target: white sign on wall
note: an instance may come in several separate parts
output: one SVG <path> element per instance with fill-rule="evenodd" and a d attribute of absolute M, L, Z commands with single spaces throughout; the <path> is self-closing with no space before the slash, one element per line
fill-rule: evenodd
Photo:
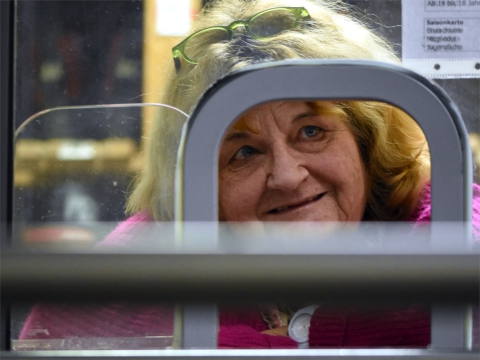
<path fill-rule="evenodd" d="M 166 36 L 183 36 L 187 34 L 190 29 L 191 23 L 191 16 L 192 12 L 190 0 L 155 0 L 155 29 L 157 35 Z"/>
<path fill-rule="evenodd" d="M 480 0 L 402 0 L 402 52 L 404 66 L 429 77 L 437 78 L 448 77 L 480 77 Z"/>

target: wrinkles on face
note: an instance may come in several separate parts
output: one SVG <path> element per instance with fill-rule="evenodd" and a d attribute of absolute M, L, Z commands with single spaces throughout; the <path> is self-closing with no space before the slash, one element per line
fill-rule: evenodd
<path fill-rule="evenodd" d="M 259 106 L 245 115 L 243 121 L 247 121 L 254 127 L 259 129 L 258 133 L 230 128 L 221 147 L 219 163 L 219 198 L 220 220 L 235 221 L 361 221 L 366 203 L 366 174 L 355 138 L 345 122 L 331 115 L 319 115 L 305 102 L 292 102 L 282 101 Z"/>

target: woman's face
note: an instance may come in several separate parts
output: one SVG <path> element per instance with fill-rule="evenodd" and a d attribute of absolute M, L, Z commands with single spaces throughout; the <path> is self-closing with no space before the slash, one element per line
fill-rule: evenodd
<path fill-rule="evenodd" d="M 361 221 L 365 209 L 367 194 L 367 176 L 360 152 L 353 134 L 345 122 L 332 115 L 319 115 L 305 102 L 279 101 L 257 107 L 249 111 L 244 117 L 249 129 L 241 130 L 230 128 L 221 145 L 219 164 L 219 198 L 220 220 L 225 221 Z"/>

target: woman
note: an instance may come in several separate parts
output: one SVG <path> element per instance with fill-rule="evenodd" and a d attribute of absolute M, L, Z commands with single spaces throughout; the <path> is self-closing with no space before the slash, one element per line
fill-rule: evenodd
<path fill-rule="evenodd" d="M 219 205 L 221 221 L 330 221 L 395 220 L 430 221 L 429 159 L 426 139 L 416 123 L 403 112 L 388 105 L 372 102 L 290 102 L 278 101 L 251 109 L 227 131 L 221 147 L 219 162 Z M 209 85 L 224 75 L 257 62 L 299 58 L 361 59 L 399 62 L 388 44 L 348 14 L 348 10 L 337 2 L 298 0 L 217 0 L 202 12 L 190 37 L 173 49 L 175 67 L 171 69 L 163 102 L 189 112 Z M 430 341 L 430 323 L 428 310 L 418 306 L 390 309 L 346 309 L 321 306 L 312 310 L 309 337 L 310 347 L 379 346 L 426 347 Z M 164 306 L 136 307 L 125 305 L 88 308 L 37 305 L 27 320 L 20 338 L 152 336 L 171 328 L 171 308 Z M 103 241 L 102 245 L 133 245 L 133 237 L 144 221 L 173 221 L 173 176 L 177 149 L 183 122 L 166 113 L 154 124 L 148 145 L 148 161 L 129 200 L 128 211 L 133 215 Z M 299 344 L 287 334 L 288 323 L 297 309 L 273 303 L 233 308 L 220 308 L 219 347 L 294 348 Z M 475 218 L 477 222 L 479 204 L 475 204 Z"/>
<path fill-rule="evenodd" d="M 337 1 L 316 2 L 312 1 L 275 0 L 247 1 L 214 1 L 203 11 L 192 30 L 192 35 L 173 50 L 177 71 L 172 70 L 168 78 L 163 101 L 188 113 L 208 87 L 220 77 L 254 63 L 297 58 L 348 59 L 376 60 L 393 63 L 400 63 L 387 43 L 353 18 L 344 14 L 349 11 Z M 423 134 L 414 121 L 398 110 L 381 104 L 357 103 L 318 104 L 317 110 L 329 113 L 336 113 L 341 119 L 349 118 L 350 130 L 354 132 L 359 147 L 369 148 L 370 154 L 362 153 L 364 164 L 372 162 L 369 171 L 377 174 L 380 178 L 369 186 L 370 199 L 378 199 L 366 210 L 366 217 L 381 220 L 397 220 L 409 215 L 415 207 L 419 192 L 429 179 L 428 152 Z M 154 124 L 148 150 L 148 162 L 129 201 L 128 210 L 131 214 L 146 211 L 156 220 L 173 220 L 173 171 L 180 134 L 183 124 L 182 119 L 172 117 L 170 112 Z M 248 27 L 239 26 L 233 30 L 233 39 L 221 41 L 223 34 L 203 29 L 220 25 L 227 26 L 239 20 L 252 19 Z M 306 13 L 293 13 L 280 7 L 289 7 L 295 9 L 306 9 Z M 389 202 L 389 208 L 374 209 L 377 202 Z M 400 159 L 395 159 L 387 154 L 392 150 L 401 153 Z M 399 144 L 395 149 L 389 148 L 391 140 Z M 395 176 L 386 176 L 387 171 L 395 171 Z M 400 186 L 399 178 L 406 178 Z M 251 28 L 261 35 L 251 33 Z M 385 193 L 391 193 L 388 200 Z"/>

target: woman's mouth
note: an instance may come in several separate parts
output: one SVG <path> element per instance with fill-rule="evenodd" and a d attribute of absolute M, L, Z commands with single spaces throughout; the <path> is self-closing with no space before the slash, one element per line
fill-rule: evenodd
<path fill-rule="evenodd" d="M 319 200 L 322 196 L 323 198 L 324 192 L 313 197 L 295 204 L 288 205 L 279 207 L 272 210 L 268 211 L 269 214 L 273 214 L 283 212 L 289 210 L 295 209 L 306 205 L 318 200 Z"/>

